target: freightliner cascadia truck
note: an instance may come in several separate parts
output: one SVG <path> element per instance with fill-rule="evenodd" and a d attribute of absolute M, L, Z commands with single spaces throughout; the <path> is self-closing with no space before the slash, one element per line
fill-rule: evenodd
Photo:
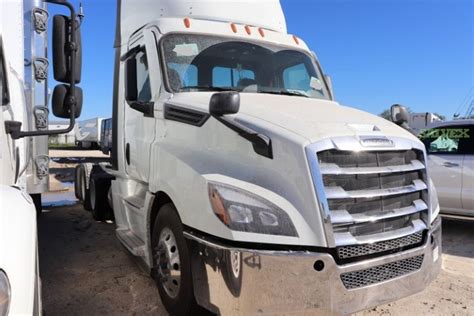
<path fill-rule="evenodd" d="M 148 270 L 156 282 L 162 302 L 171 315 L 195 314 L 199 307 L 221 315 L 281 314 L 297 312 L 308 314 L 347 314 L 392 301 L 423 290 L 440 273 L 441 231 L 438 202 L 427 171 L 425 147 L 415 136 L 394 123 L 335 102 L 329 77 L 325 76 L 318 60 L 302 39 L 287 32 L 284 14 L 278 0 L 249 1 L 118 0 L 113 111 L 113 144 L 111 165 L 95 165 L 89 177 L 89 204 L 96 219 L 115 218 L 117 238 Z"/>
<path fill-rule="evenodd" d="M 74 85 L 80 81 L 80 51 L 79 22 L 73 8 L 67 1 L 13 0 L 0 0 L 0 7 L 0 208 L 0 316 L 11 315 L 38 315 L 42 314 L 41 297 L 41 286 L 39 274 L 36 203 L 41 212 L 41 193 L 48 191 L 49 181 L 48 135 L 63 133 L 73 129 L 75 118 L 80 114 L 82 95 L 80 88 Z M 54 88 L 52 95 L 52 112 L 57 116 L 70 119 L 70 126 L 65 130 L 48 131 L 48 68 L 54 66 L 54 78 L 61 83 Z M 48 23 L 49 17 L 46 2 L 63 5 L 68 16 L 60 15 L 51 17 L 52 23 Z M 53 59 L 47 59 L 47 35 L 51 25 L 53 36 Z"/>

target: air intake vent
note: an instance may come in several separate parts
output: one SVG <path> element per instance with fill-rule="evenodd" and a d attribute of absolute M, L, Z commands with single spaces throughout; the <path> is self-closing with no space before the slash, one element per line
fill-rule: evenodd
<path fill-rule="evenodd" d="M 420 269 L 423 263 L 424 255 L 422 255 L 389 263 L 358 271 L 355 271 L 341 274 L 341 279 L 344 285 L 348 289 L 354 289 L 389 280 L 414 272 Z"/>
<path fill-rule="evenodd" d="M 174 105 L 169 104 L 165 104 L 164 119 L 171 120 L 179 122 L 196 126 L 202 126 L 207 120 L 211 116 L 207 113 L 198 111 Z"/>
<path fill-rule="evenodd" d="M 375 254 L 388 252 L 404 248 L 412 247 L 417 246 L 422 244 L 423 238 L 423 232 L 419 232 L 414 234 L 403 237 L 386 241 L 372 243 L 368 244 L 348 246 L 338 247 L 336 249 L 338 258 L 343 260 L 362 256 L 366 256 Z"/>

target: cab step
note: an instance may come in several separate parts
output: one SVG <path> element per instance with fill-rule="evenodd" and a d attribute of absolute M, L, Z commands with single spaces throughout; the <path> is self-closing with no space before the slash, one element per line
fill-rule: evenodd
<path fill-rule="evenodd" d="M 118 238 L 122 243 L 134 256 L 141 257 L 145 257 L 146 253 L 146 248 L 145 243 L 130 230 L 128 229 L 117 229 L 116 234 Z"/>

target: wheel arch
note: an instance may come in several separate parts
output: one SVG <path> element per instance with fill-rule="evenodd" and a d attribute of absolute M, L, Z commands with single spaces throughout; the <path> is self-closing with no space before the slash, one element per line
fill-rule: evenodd
<path fill-rule="evenodd" d="M 170 203 L 174 205 L 176 207 L 175 203 L 173 201 L 169 195 L 165 192 L 163 191 L 159 191 L 155 193 L 154 192 L 154 197 L 152 205 L 150 210 L 148 226 L 149 227 L 149 231 L 148 238 L 151 240 L 153 232 L 154 224 L 159 212 L 159 211 L 163 205 Z M 178 216 L 179 218 L 179 213 Z"/>

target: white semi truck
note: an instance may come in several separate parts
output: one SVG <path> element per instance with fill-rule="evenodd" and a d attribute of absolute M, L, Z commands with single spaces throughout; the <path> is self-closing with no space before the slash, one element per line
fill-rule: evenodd
<path fill-rule="evenodd" d="M 79 43 L 78 31 L 73 33 L 70 29 L 79 29 L 73 7 L 67 1 L 15 0 L 0 1 L 0 93 L 1 97 L 0 112 L 0 254 L 0 315 L 38 315 L 42 313 L 38 255 L 38 246 L 35 204 L 42 201 L 38 197 L 43 192 L 48 191 L 49 162 L 48 153 L 48 135 L 58 134 L 72 130 L 75 118 L 79 115 L 81 106 L 81 91 L 74 85 L 80 81 Z M 53 18 L 53 63 L 55 80 L 66 83 L 55 86 L 53 94 L 53 111 L 56 116 L 70 119 L 70 125 L 66 130 L 48 131 L 48 68 L 50 62 L 46 53 L 48 28 L 48 13 L 45 2 L 57 3 L 70 9 L 70 17 L 59 15 Z"/>
<path fill-rule="evenodd" d="M 299 312 L 310 314 L 346 314 L 376 306 L 423 290 L 440 273 L 441 231 L 438 201 L 428 174 L 424 146 L 415 136 L 389 121 L 336 103 L 329 78 L 325 76 L 318 60 L 301 38 L 287 33 L 285 18 L 279 0 L 233 1 L 120 0 L 118 4 L 113 111 L 112 165 L 94 165 L 89 181 L 89 203 L 96 219 L 115 218 L 117 237 L 128 250 L 142 262 L 156 281 L 163 304 L 172 315 L 191 314 L 200 307 L 221 315 L 281 314 Z"/>

